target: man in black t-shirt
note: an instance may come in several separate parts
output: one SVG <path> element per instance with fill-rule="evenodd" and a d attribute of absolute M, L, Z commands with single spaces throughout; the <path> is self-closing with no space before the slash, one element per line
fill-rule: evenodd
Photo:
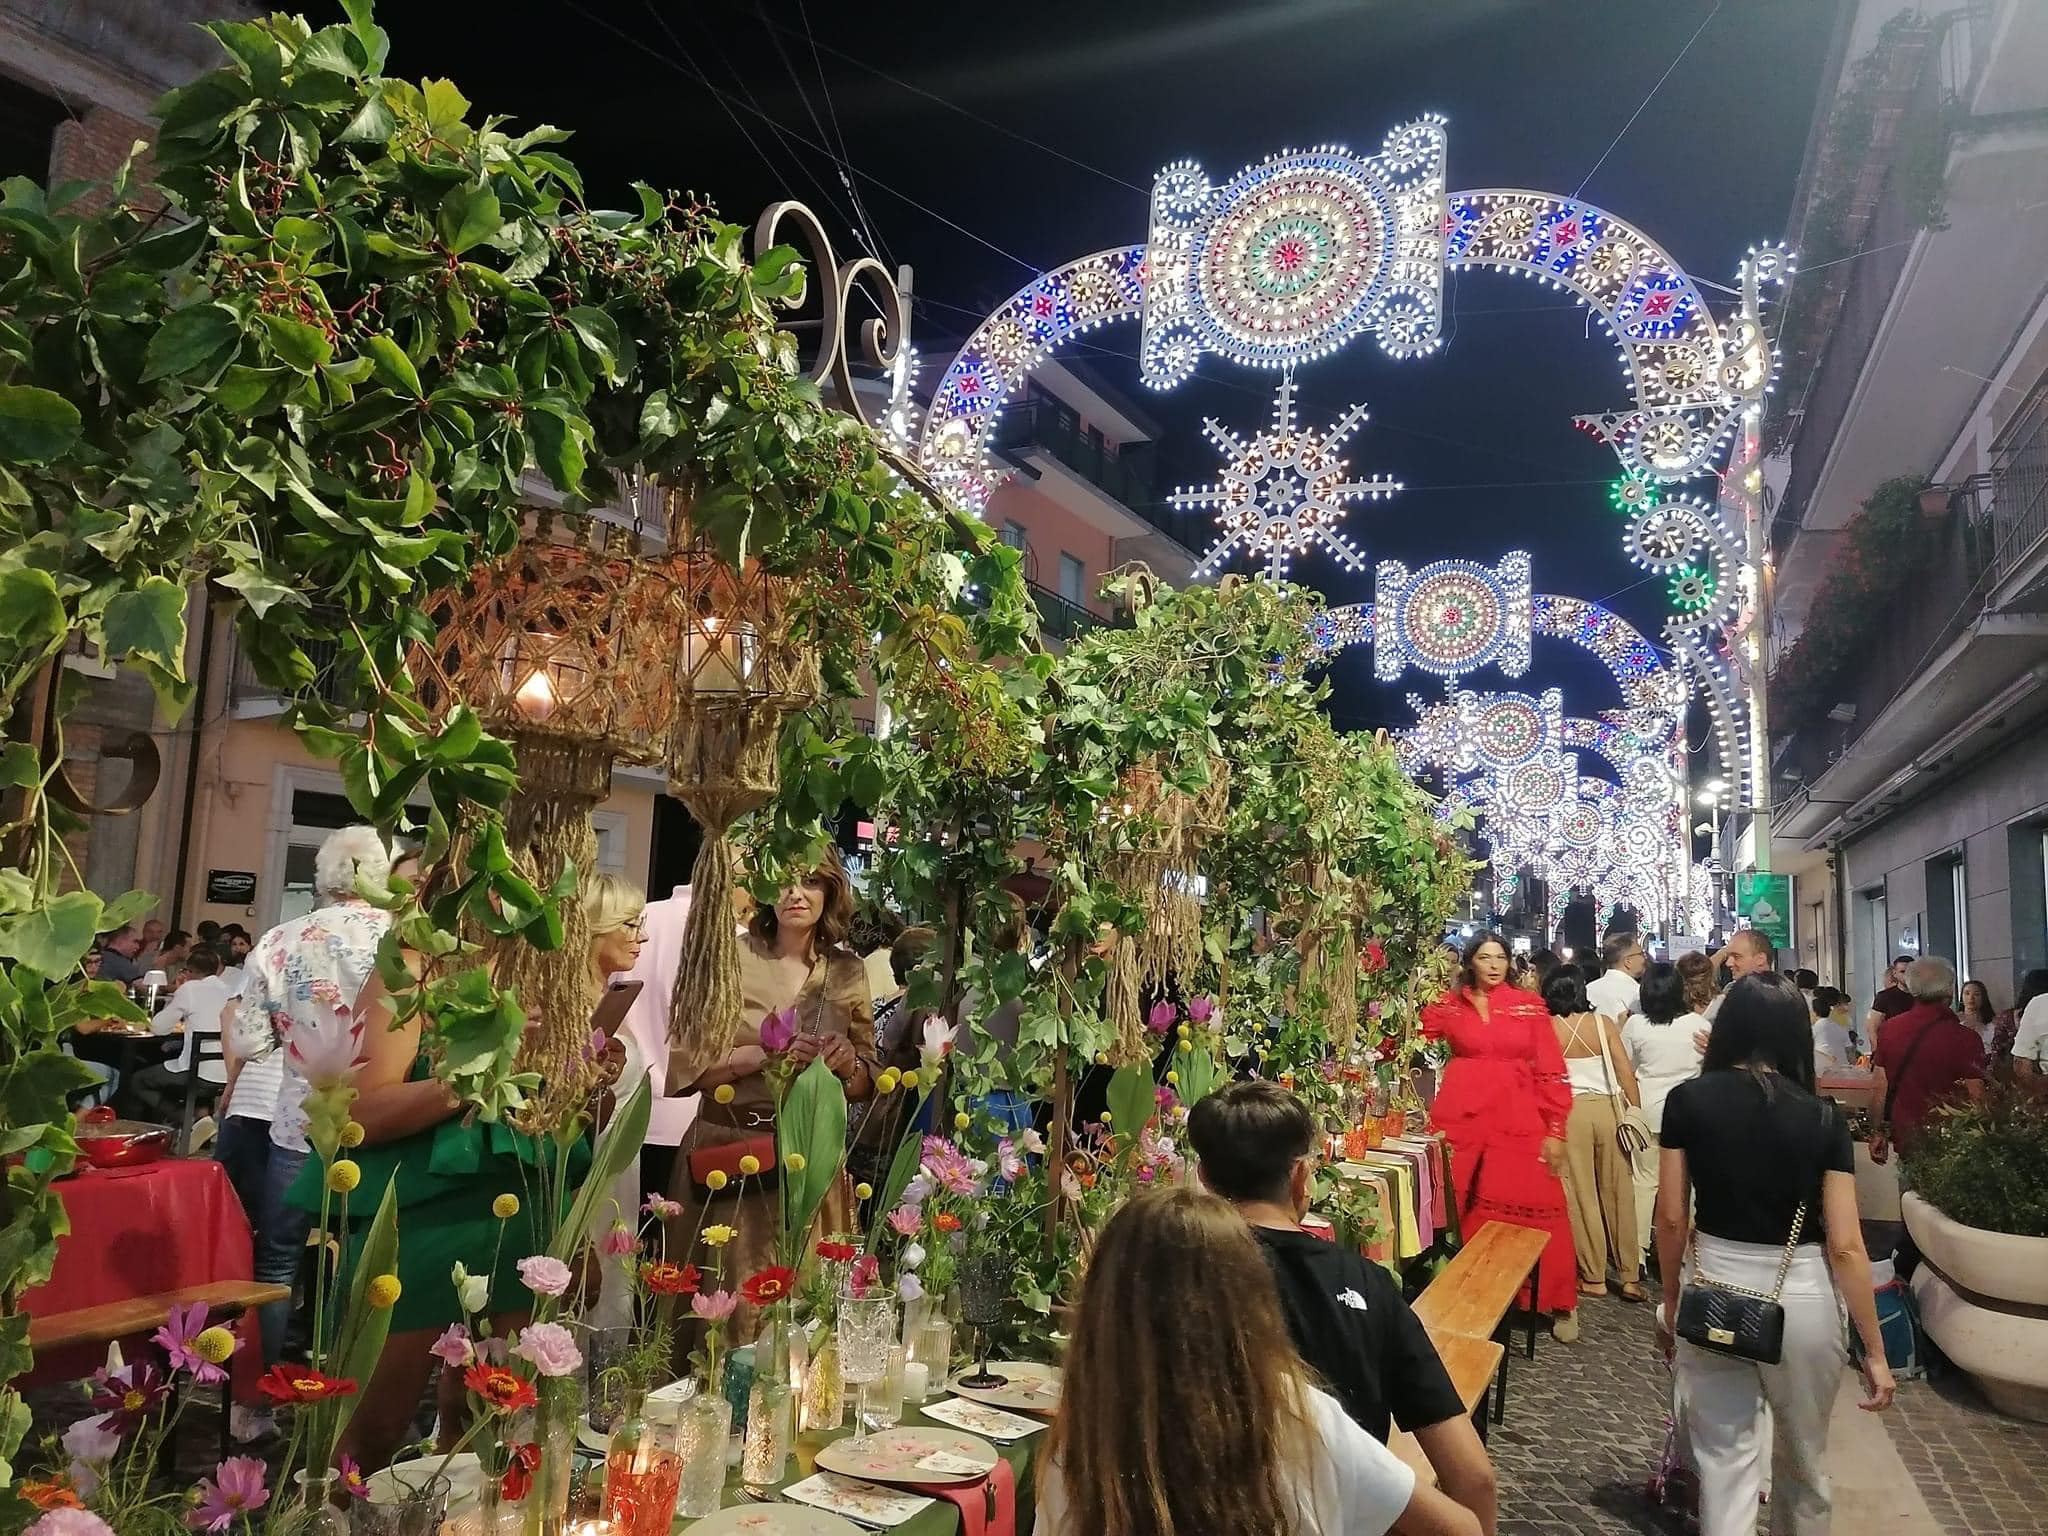
<path fill-rule="evenodd" d="M 1489 1536 L 1495 1526 L 1495 1476 L 1485 1449 L 1427 1333 L 1386 1271 L 1353 1251 L 1304 1231 L 1315 1129 L 1305 1106 L 1278 1083 L 1257 1079 L 1233 1082 L 1195 1104 L 1188 1130 L 1203 1185 L 1232 1203 L 1249 1224 L 1274 1276 L 1291 1336 L 1299 1353 L 1354 1421 L 1384 1443 L 1394 1423 L 1414 1434 L 1447 1496 L 1476 1513 Z"/>

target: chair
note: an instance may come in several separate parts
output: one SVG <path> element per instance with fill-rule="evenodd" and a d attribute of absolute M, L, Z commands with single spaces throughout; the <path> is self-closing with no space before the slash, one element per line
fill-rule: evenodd
<path fill-rule="evenodd" d="M 226 1066 L 222 1038 L 218 1031 L 196 1032 L 192 1038 L 192 1066 L 187 1078 L 177 1140 L 178 1156 L 188 1155 L 198 1106 L 203 1099 L 210 1102 L 226 1082 Z"/>

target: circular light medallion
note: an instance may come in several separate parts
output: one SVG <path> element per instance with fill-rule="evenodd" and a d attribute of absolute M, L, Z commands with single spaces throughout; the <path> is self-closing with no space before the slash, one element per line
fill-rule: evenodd
<path fill-rule="evenodd" d="M 1367 163 L 1341 154 L 1313 153 L 1279 158 L 1247 169 L 1218 192 L 1216 220 L 1200 240 L 1195 256 L 1196 319 L 1219 352 L 1274 366 L 1309 357 L 1352 336 L 1385 286 L 1391 218 L 1387 193 Z"/>
<path fill-rule="evenodd" d="M 1483 569 L 1463 562 L 1445 562 L 1422 571 L 1401 595 L 1397 616 L 1398 630 L 1417 666 L 1442 674 L 1459 674 L 1480 668 L 1502 646 L 1506 628 L 1506 609 L 1502 592 Z"/>
<path fill-rule="evenodd" d="M 1518 696 L 1503 696 L 1488 703 L 1479 714 L 1474 727 L 1480 751 L 1491 764 L 1507 766 L 1523 761 L 1541 747 L 1543 732 L 1541 716 L 1532 701 Z"/>

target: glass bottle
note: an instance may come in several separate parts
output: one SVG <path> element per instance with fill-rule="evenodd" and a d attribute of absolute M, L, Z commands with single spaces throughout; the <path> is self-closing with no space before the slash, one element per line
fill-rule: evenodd
<path fill-rule="evenodd" d="M 674 1442 L 679 1465 L 679 1481 L 674 1513 L 690 1519 L 704 1518 L 721 1508 L 727 1471 L 727 1456 L 733 1414 L 730 1402 L 721 1394 L 702 1392 L 681 1406 Z M 779 1383 L 786 1397 L 788 1385 Z M 763 1378 L 755 1377 L 756 1388 Z"/>

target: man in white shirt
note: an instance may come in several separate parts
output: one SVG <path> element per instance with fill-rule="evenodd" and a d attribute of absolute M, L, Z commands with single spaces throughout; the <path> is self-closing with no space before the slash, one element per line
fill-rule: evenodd
<path fill-rule="evenodd" d="M 186 955 L 179 985 L 152 1021 L 152 1032 L 160 1037 L 182 1032 L 182 1045 L 175 1059 L 145 1067 L 136 1074 L 135 1090 L 161 1118 L 175 1122 L 182 1113 L 185 1094 L 194 1077 L 197 1036 L 219 1036 L 222 1010 L 228 995 L 219 978 L 220 957 L 211 949 L 201 945 Z M 226 1082 L 225 1064 L 217 1058 L 198 1062 L 197 1075 L 202 1082 L 218 1085 Z"/>
<path fill-rule="evenodd" d="M 1609 936 L 1603 945 L 1604 973 L 1586 987 L 1587 999 L 1596 1011 L 1619 1027 L 1639 1008 L 1640 981 L 1648 958 L 1638 936 L 1633 933 L 1617 933 Z"/>
<path fill-rule="evenodd" d="M 2048 1076 L 2048 970 L 2029 970 L 2022 978 L 2020 995 L 2028 999 L 2020 1011 L 2012 1051 L 2018 1074 L 2024 1077 Z"/>

